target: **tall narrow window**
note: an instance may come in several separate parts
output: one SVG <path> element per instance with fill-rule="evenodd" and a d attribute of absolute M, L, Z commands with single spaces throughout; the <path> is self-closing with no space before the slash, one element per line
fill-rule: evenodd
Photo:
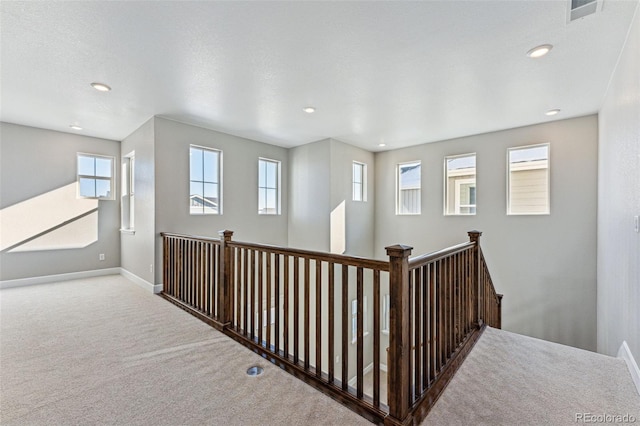
<path fill-rule="evenodd" d="M 445 205 L 444 207 L 445 215 L 476 215 L 476 153 L 456 156 L 445 157 Z"/>
<path fill-rule="evenodd" d="M 122 196 L 121 203 L 121 231 L 133 231 L 135 223 L 135 153 L 132 152 L 124 157 L 123 156 L 122 171 L 122 179 L 121 192 Z"/>
<path fill-rule="evenodd" d="M 202 147 L 190 146 L 190 198 L 189 202 L 191 214 L 222 214 L 221 168 L 221 162 L 222 152 L 217 150 Z"/>
<path fill-rule="evenodd" d="M 260 157 L 258 170 L 259 174 L 258 185 L 258 213 L 268 215 L 278 215 L 281 213 L 280 204 L 280 161 L 265 159 Z"/>
<path fill-rule="evenodd" d="M 385 334 L 389 334 L 390 324 L 390 294 L 385 294 L 382 299 L 381 304 L 382 302 L 382 324 L 381 331 Z"/>
<path fill-rule="evenodd" d="M 515 148 L 509 148 L 508 153 L 508 192 L 507 213 L 511 215 L 527 215 L 550 214 L 550 190 L 549 167 L 549 144 L 542 144 Z"/>
<path fill-rule="evenodd" d="M 353 185 L 352 196 L 353 201 L 366 201 L 366 172 L 367 168 L 366 164 L 354 161 L 352 166 L 353 170 L 352 185 Z"/>
<path fill-rule="evenodd" d="M 110 157 L 88 154 L 77 153 L 77 170 L 78 196 L 82 198 L 107 199 L 111 200 L 115 199 L 113 178 L 114 174 L 114 158 Z"/>
<path fill-rule="evenodd" d="M 401 215 L 421 214 L 421 161 L 416 162 L 405 163 L 397 165 L 397 203 L 396 214 Z"/>

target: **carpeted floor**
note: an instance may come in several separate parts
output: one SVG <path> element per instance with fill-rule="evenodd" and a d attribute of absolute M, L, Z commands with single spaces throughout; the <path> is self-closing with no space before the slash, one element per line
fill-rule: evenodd
<path fill-rule="evenodd" d="M 368 424 L 364 419 L 171 304 L 144 291 L 120 276 L 111 276 L 0 291 L 0 425 L 345 425 Z M 640 425 L 640 400 L 623 361 L 616 359 L 499 330 L 487 329 L 423 424 L 436 425 L 575 425 L 578 413 L 632 415 Z M 244 372 L 255 364 L 266 369 L 261 377 L 249 377 Z"/>

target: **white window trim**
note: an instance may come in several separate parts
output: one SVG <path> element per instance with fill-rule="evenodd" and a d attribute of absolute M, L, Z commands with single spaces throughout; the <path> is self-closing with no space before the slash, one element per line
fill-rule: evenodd
<path fill-rule="evenodd" d="M 258 175 L 258 216 L 276 216 L 282 214 L 281 209 L 281 162 L 282 161 L 263 157 L 258 157 L 258 174 L 260 161 L 275 163 L 277 166 L 277 185 L 276 189 L 277 207 L 277 213 L 261 213 L 259 207 L 260 188 L 273 189 L 268 187 L 260 187 L 260 178 Z"/>
<path fill-rule="evenodd" d="M 472 179 L 459 179 L 455 181 L 455 188 L 454 211 L 455 211 L 454 215 L 467 216 L 472 216 L 477 213 L 461 213 L 460 211 L 461 207 L 472 207 L 477 209 L 477 204 L 473 204 L 461 205 L 460 202 L 460 188 L 462 184 L 476 183 L 476 179 Z M 476 198 L 477 196 L 477 190 L 476 186 L 473 187 L 476 188 Z"/>
<path fill-rule="evenodd" d="M 134 235 L 135 233 L 135 151 L 133 151 L 123 157 L 121 177 L 121 224 L 120 233 Z"/>
<path fill-rule="evenodd" d="M 352 201 L 359 202 L 367 202 L 367 186 L 368 188 L 367 181 L 367 164 L 363 162 L 353 161 L 352 164 Z M 361 166 L 361 189 L 360 198 L 358 201 L 355 197 L 356 194 L 354 189 L 356 183 L 353 179 L 353 175 L 355 166 Z"/>
<path fill-rule="evenodd" d="M 396 215 L 409 216 L 416 216 L 421 215 L 422 205 L 422 182 L 421 163 L 421 159 L 413 161 L 398 163 L 396 167 L 396 207 Z M 401 200 L 400 177 L 400 170 L 402 166 L 410 165 L 417 164 L 420 166 L 420 178 L 419 185 L 415 188 L 405 188 L 408 189 L 419 189 L 420 193 L 420 198 L 419 211 L 414 213 L 408 213 L 400 211 Z"/>
<path fill-rule="evenodd" d="M 551 214 L 551 142 L 537 144 L 525 145 L 507 148 L 506 159 L 507 164 L 506 171 L 507 175 L 506 180 L 506 214 L 509 216 L 543 216 Z M 539 147 L 546 146 L 547 148 L 547 204 L 548 210 L 546 212 L 514 213 L 511 212 L 511 202 L 510 198 L 511 188 L 511 172 L 510 151 Z M 541 169 L 545 167 L 535 167 L 531 169 Z"/>
<path fill-rule="evenodd" d="M 352 316 L 351 314 L 352 322 L 352 339 L 351 343 L 354 344 L 357 342 L 357 298 L 352 300 L 351 304 L 352 308 Z M 363 296 L 363 338 L 369 335 L 367 315 L 368 314 L 367 303 L 367 296 Z M 354 333 L 353 325 L 355 320 L 356 332 Z M 353 310 L 354 302 L 356 306 L 356 311 Z"/>
<path fill-rule="evenodd" d="M 390 327 L 390 294 L 383 294 L 382 301 L 382 327 L 381 332 L 386 335 L 390 334 L 389 333 Z"/>
<path fill-rule="evenodd" d="M 116 178 L 115 157 L 103 155 L 81 152 L 77 152 L 76 159 L 76 194 L 77 198 L 82 199 L 111 200 L 116 200 L 116 186 L 114 182 Z M 109 159 L 111 160 L 111 177 L 109 178 L 100 177 L 93 175 L 82 175 L 78 173 L 78 167 L 77 163 L 80 156 Z M 98 180 L 109 180 L 110 184 L 110 197 L 88 197 L 80 194 L 80 179 L 83 178 Z"/>
<path fill-rule="evenodd" d="M 218 154 L 218 213 L 207 213 L 203 211 L 202 213 L 192 213 L 189 205 L 189 212 L 190 216 L 209 216 L 207 215 L 219 216 L 223 215 L 223 151 L 215 148 L 203 146 L 193 144 L 189 144 L 189 149 L 194 148 L 206 151 L 217 152 Z M 191 181 L 190 174 L 190 159 L 188 164 L 189 172 L 189 194 L 190 192 L 190 185 Z"/>

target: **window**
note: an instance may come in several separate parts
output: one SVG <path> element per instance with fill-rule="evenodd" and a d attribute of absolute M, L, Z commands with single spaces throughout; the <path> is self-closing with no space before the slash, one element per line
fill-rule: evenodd
<path fill-rule="evenodd" d="M 421 214 L 421 162 L 415 162 L 399 164 L 397 168 L 397 205 L 396 214 L 401 215 Z"/>
<path fill-rule="evenodd" d="M 280 161 L 259 158 L 258 201 L 258 213 L 268 215 L 278 215 L 281 213 L 280 204 Z"/>
<path fill-rule="evenodd" d="M 462 155 L 445 157 L 445 204 L 444 209 L 445 215 L 476 215 L 476 153 Z"/>
<path fill-rule="evenodd" d="M 508 153 L 508 191 L 507 214 L 512 215 L 525 214 L 530 215 L 550 213 L 549 144 L 544 144 L 513 148 L 509 148 Z"/>
<path fill-rule="evenodd" d="M 352 343 L 355 343 L 357 340 L 357 321 L 358 307 L 357 298 L 352 301 Z M 367 298 L 368 297 L 364 296 L 363 305 L 363 336 L 369 335 L 368 334 L 367 308 Z"/>
<path fill-rule="evenodd" d="M 112 200 L 115 198 L 113 181 L 114 171 L 114 158 L 110 157 L 78 153 L 77 156 L 77 170 L 78 196 L 82 198 L 107 199 Z"/>
<path fill-rule="evenodd" d="M 123 158 L 121 178 L 122 176 L 121 191 L 122 196 L 121 203 L 121 231 L 131 231 L 134 229 L 135 217 L 135 202 L 134 198 L 135 194 L 135 153 L 132 152 Z"/>
<path fill-rule="evenodd" d="M 190 147 L 190 214 L 222 214 L 221 185 L 221 162 L 222 152 L 217 150 L 193 146 Z"/>
<path fill-rule="evenodd" d="M 366 172 L 367 168 L 366 164 L 354 161 L 353 164 L 353 198 L 352 196 L 353 201 L 366 201 L 366 194 L 367 190 L 366 181 Z"/>
<path fill-rule="evenodd" d="M 382 299 L 382 331 L 385 335 L 389 333 L 390 325 L 390 294 L 385 294 Z"/>

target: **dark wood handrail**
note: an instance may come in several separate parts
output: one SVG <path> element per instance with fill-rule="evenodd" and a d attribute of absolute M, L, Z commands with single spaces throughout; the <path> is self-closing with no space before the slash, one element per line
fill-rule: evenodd
<path fill-rule="evenodd" d="M 271 253 L 284 255 L 295 256 L 303 258 L 316 259 L 323 262 L 329 262 L 346 265 L 380 270 L 381 271 L 389 271 L 389 262 L 361 257 L 338 254 L 319 252 L 308 250 L 292 248 L 287 248 L 266 244 L 231 241 L 228 246 L 238 248 L 254 249 Z"/>
<path fill-rule="evenodd" d="M 445 258 L 450 256 L 464 251 L 474 247 L 475 244 L 472 242 L 465 242 L 454 246 L 433 252 L 413 257 L 409 259 L 409 268 L 414 269 L 436 260 Z"/>
<path fill-rule="evenodd" d="M 487 325 L 497 327 L 501 325 L 501 296 L 496 292 L 480 246 L 481 231 L 469 231 L 470 241 L 430 253 L 410 258 L 412 247 L 400 245 L 386 247 L 388 261 L 263 244 L 233 241 L 231 231 L 220 231 L 218 238 L 163 232 L 163 297 L 231 337 L 292 374 L 333 397 L 374 423 L 390 425 L 416 424 L 422 421 Z M 365 321 L 369 321 L 368 332 L 373 335 L 373 386 L 372 395 L 363 392 L 365 369 Z M 383 318 L 382 309 L 384 302 L 382 290 L 388 281 L 389 318 Z M 381 342 L 382 320 L 386 320 L 389 342 L 385 352 Z M 386 351 L 387 384 L 381 379 L 381 368 Z M 374 311 L 364 317 L 366 294 Z M 381 400 L 381 387 L 387 385 L 387 400 Z"/>

